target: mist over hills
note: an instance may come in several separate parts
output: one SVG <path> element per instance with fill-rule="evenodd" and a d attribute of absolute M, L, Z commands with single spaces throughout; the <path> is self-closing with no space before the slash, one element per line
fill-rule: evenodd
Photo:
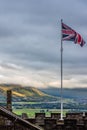
<path fill-rule="evenodd" d="M 80 99 L 87 99 L 87 88 L 69 88 L 71 89 L 67 88 L 63 88 L 63 97 L 66 98 Z M 49 88 L 41 89 L 40 88 L 41 91 L 51 95 L 60 97 L 60 92 L 61 94 L 60 90 L 61 92 L 60 88 L 48 87 Z"/>
<path fill-rule="evenodd" d="M 12 90 L 12 93 L 14 97 L 50 97 L 54 96 L 58 97 L 62 96 L 60 95 L 61 91 L 60 88 L 50 87 L 50 86 L 46 88 L 40 88 L 38 89 L 34 87 L 30 86 L 24 86 L 17 84 L 0 84 L 0 95 L 6 95 L 6 91 L 10 89 Z M 81 98 L 85 98 L 86 100 L 87 96 L 87 88 L 63 88 L 63 97 L 66 98 L 75 98 L 73 99 L 79 98 L 79 99 Z"/>

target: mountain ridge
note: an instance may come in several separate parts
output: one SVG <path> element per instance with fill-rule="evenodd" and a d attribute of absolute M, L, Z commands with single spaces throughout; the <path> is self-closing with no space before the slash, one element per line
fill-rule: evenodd
<path fill-rule="evenodd" d="M 77 87 L 79 88 L 63 88 L 63 97 L 66 98 L 75 99 L 79 99 L 84 98 L 82 99 L 86 98 L 87 100 L 87 88 L 83 88 Z M 41 88 L 40 90 L 45 93 L 51 95 L 58 97 L 62 96 L 61 95 L 61 88 L 47 87 L 49 88 Z"/>
<path fill-rule="evenodd" d="M 49 94 L 47 94 L 44 92 L 43 92 L 40 90 L 34 87 L 30 86 L 24 86 L 17 84 L 0 84 L 0 94 L 1 100 L 0 100 L 2 103 L 2 99 L 6 99 L 7 90 L 12 90 L 12 101 L 26 101 L 24 102 L 28 101 L 32 102 L 36 102 L 43 101 L 41 102 L 48 101 L 55 101 L 59 98 L 54 96 L 53 96 Z"/>
<path fill-rule="evenodd" d="M 42 96 L 40 97 L 44 96 L 42 97 L 47 96 L 48 96 L 50 95 L 43 93 L 45 92 L 42 92 L 38 89 L 34 87 L 28 86 L 30 87 L 26 87 L 21 85 L 7 84 L 0 84 L 0 91 L 5 94 L 7 90 L 12 90 L 12 95 L 14 96 L 23 97 L 27 97 L 38 96 Z"/>

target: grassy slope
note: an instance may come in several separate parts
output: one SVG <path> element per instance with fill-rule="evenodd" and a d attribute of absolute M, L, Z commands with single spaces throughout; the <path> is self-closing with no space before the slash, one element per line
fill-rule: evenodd
<path fill-rule="evenodd" d="M 49 95 L 48 95 L 33 87 L 24 87 L 20 85 L 14 85 L 12 84 L 8 85 L 0 84 L 0 90 L 2 93 L 6 93 L 7 90 L 11 89 L 12 90 L 12 94 L 15 96 L 22 97 L 34 97 L 32 96 L 39 97 L 44 97 L 48 96 L 49 98 Z"/>

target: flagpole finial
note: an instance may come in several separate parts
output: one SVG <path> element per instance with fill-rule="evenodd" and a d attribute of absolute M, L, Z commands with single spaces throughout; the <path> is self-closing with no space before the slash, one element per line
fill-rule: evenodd
<path fill-rule="evenodd" d="M 63 21 L 63 19 L 61 19 L 61 24 Z"/>

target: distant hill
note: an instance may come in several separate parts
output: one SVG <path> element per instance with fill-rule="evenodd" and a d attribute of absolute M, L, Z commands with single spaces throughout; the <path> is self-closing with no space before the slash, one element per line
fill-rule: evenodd
<path fill-rule="evenodd" d="M 27 86 L 23 86 L 15 84 L 0 84 L 0 92 L 2 95 L 6 95 L 6 91 L 8 90 L 12 90 L 12 95 L 14 98 L 25 99 L 29 99 L 33 101 L 34 99 L 34 101 L 37 100 L 37 101 L 39 100 L 43 101 L 41 100 L 51 100 L 49 99 L 54 100 L 56 100 L 56 97 L 49 95 L 44 92 L 43 92 L 38 89 L 34 87 Z"/>
<path fill-rule="evenodd" d="M 77 99 L 87 99 L 87 88 L 63 88 L 63 96 L 64 98 Z M 41 90 L 41 91 L 47 94 L 59 97 L 61 96 L 61 94 L 60 96 L 61 92 L 60 88 L 50 87 L 46 88 L 44 90 L 44 88 L 39 90 Z"/>

